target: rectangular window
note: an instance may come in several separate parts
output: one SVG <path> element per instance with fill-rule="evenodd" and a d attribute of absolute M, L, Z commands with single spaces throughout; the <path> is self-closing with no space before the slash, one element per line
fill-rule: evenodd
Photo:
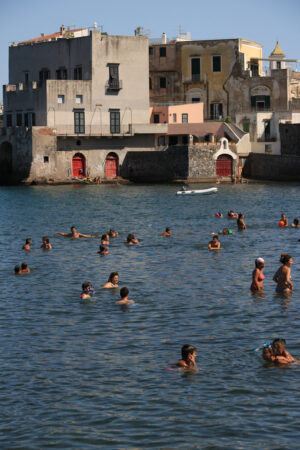
<path fill-rule="evenodd" d="M 109 72 L 108 89 L 120 89 L 119 76 L 119 64 L 109 64 L 111 63 L 108 64 Z"/>
<path fill-rule="evenodd" d="M 166 47 L 160 47 L 160 57 L 166 57 Z"/>
<path fill-rule="evenodd" d="M 17 113 L 16 118 L 16 125 L 18 126 L 22 126 L 22 121 L 23 123 L 22 118 L 22 113 Z"/>
<path fill-rule="evenodd" d="M 29 115 L 30 114 L 26 113 L 24 115 L 24 126 L 27 127 L 29 126 Z"/>
<path fill-rule="evenodd" d="M 116 109 L 112 109 L 111 111 L 110 109 L 110 130 L 111 134 L 119 134 L 120 132 L 120 110 Z"/>
<path fill-rule="evenodd" d="M 149 81 L 149 89 L 152 90 L 152 79 L 150 76 Z"/>
<path fill-rule="evenodd" d="M 63 104 L 64 102 L 64 95 L 58 95 L 57 98 L 57 103 L 59 104 Z"/>
<path fill-rule="evenodd" d="M 160 77 L 160 88 L 165 89 L 166 87 L 166 78 L 164 77 Z"/>
<path fill-rule="evenodd" d="M 188 114 L 187 113 L 183 113 L 182 116 L 182 123 L 188 123 Z"/>
<path fill-rule="evenodd" d="M 221 56 L 213 56 L 212 58 L 213 72 L 221 72 Z"/>
<path fill-rule="evenodd" d="M 223 116 L 223 105 L 220 103 L 212 103 L 214 104 L 210 104 L 210 120 L 218 120 L 222 118 Z"/>
<path fill-rule="evenodd" d="M 252 77 L 256 77 L 259 76 L 259 67 L 258 63 L 251 63 L 250 66 L 251 75 Z"/>
<path fill-rule="evenodd" d="M 74 80 L 82 80 L 82 66 L 78 66 L 74 68 Z"/>
<path fill-rule="evenodd" d="M 154 51 L 153 47 L 149 47 L 149 54 L 150 56 L 153 55 Z"/>
<path fill-rule="evenodd" d="M 67 78 L 67 69 L 63 68 L 59 68 L 61 69 L 56 70 L 56 79 L 61 80 L 66 80 Z"/>
<path fill-rule="evenodd" d="M 158 146 L 164 146 L 165 144 L 165 136 L 162 135 L 158 137 Z"/>
<path fill-rule="evenodd" d="M 266 142 L 270 141 L 271 135 L 271 121 L 269 120 L 265 120 L 264 123 L 264 138 L 265 142 Z"/>
<path fill-rule="evenodd" d="M 85 114 L 84 110 L 74 110 L 74 132 L 77 134 L 84 134 L 85 132 Z"/>
<path fill-rule="evenodd" d="M 76 104 L 80 104 L 83 103 L 83 96 L 81 95 L 76 95 Z"/>
<path fill-rule="evenodd" d="M 259 111 L 265 110 L 270 108 L 270 96 L 261 95 L 257 95 L 255 96 L 251 96 L 251 107 L 256 110 Z"/>
<path fill-rule="evenodd" d="M 154 123 L 159 123 L 159 114 L 154 114 Z"/>
<path fill-rule="evenodd" d="M 29 81 L 29 74 L 30 73 L 26 72 L 24 74 L 24 81 L 25 87 L 28 87 Z"/>
<path fill-rule="evenodd" d="M 42 69 L 39 73 L 39 82 L 42 83 L 48 79 L 50 78 L 50 71 L 47 69 Z"/>
<path fill-rule="evenodd" d="M 265 144 L 265 153 L 272 153 L 272 145 L 270 144 Z"/>
<path fill-rule="evenodd" d="M 6 117 L 6 126 L 8 127 L 12 127 L 12 114 L 7 114 Z"/>
<path fill-rule="evenodd" d="M 173 113 L 173 122 L 176 123 L 177 121 L 177 114 L 175 113 Z"/>
<path fill-rule="evenodd" d="M 201 101 L 201 99 L 199 98 L 192 98 L 192 103 L 196 103 Z"/>
<path fill-rule="evenodd" d="M 244 132 L 249 133 L 250 124 L 247 120 L 246 122 L 243 122 L 243 130 Z"/>
<path fill-rule="evenodd" d="M 201 80 L 201 63 L 200 58 L 192 58 L 191 61 L 191 78 L 192 82 L 200 82 Z"/>
<path fill-rule="evenodd" d="M 36 122 L 35 124 L 35 112 L 33 112 L 30 114 L 30 118 L 31 124 L 30 126 L 35 126 Z"/>
<path fill-rule="evenodd" d="M 44 156 L 44 163 L 48 163 L 49 161 L 49 156 Z"/>
<path fill-rule="evenodd" d="M 170 135 L 169 138 L 169 145 L 177 145 L 178 143 L 178 136 Z"/>
<path fill-rule="evenodd" d="M 281 62 L 279 61 L 277 61 L 276 64 L 277 69 L 281 69 Z"/>

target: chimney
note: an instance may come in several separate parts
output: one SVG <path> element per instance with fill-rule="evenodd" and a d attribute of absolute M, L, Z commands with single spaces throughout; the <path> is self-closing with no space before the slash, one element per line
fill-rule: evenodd
<path fill-rule="evenodd" d="M 65 34 L 66 29 L 64 25 L 63 24 L 60 28 L 60 34 L 63 35 Z"/>
<path fill-rule="evenodd" d="M 166 33 L 162 33 L 161 43 L 163 44 L 167 44 L 167 37 Z"/>

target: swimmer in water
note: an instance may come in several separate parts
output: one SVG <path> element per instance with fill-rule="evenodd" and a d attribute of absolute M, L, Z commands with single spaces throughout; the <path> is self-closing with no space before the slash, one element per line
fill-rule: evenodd
<path fill-rule="evenodd" d="M 238 213 L 233 212 L 235 211 L 230 210 L 228 213 L 228 217 L 232 219 L 238 219 Z"/>
<path fill-rule="evenodd" d="M 252 283 L 250 288 L 252 292 L 259 292 L 263 290 L 263 284 L 264 276 L 262 271 L 265 265 L 264 259 L 262 258 L 257 258 L 255 261 L 255 268 L 252 274 Z"/>
<path fill-rule="evenodd" d="M 243 213 L 239 213 L 238 216 L 237 222 L 238 230 L 241 231 L 246 230 L 246 225 L 244 219 L 244 215 Z"/>
<path fill-rule="evenodd" d="M 129 291 L 127 287 L 122 287 L 120 291 L 121 300 L 117 301 L 116 304 L 119 305 L 124 305 L 133 304 L 136 303 L 132 300 L 130 300 L 128 299 Z"/>
<path fill-rule="evenodd" d="M 118 284 L 119 276 L 118 272 L 112 272 L 109 277 L 107 283 L 102 287 L 107 288 L 118 288 Z"/>
<path fill-rule="evenodd" d="M 283 224 L 284 227 L 288 227 L 288 219 L 287 219 L 285 214 L 283 212 L 281 215 L 281 221 L 284 222 L 284 226 Z"/>
<path fill-rule="evenodd" d="M 208 247 L 211 250 L 219 250 L 221 246 L 221 244 L 219 240 L 217 235 L 214 235 L 211 241 L 209 242 Z"/>
<path fill-rule="evenodd" d="M 21 270 L 20 266 L 18 265 L 16 265 L 14 269 L 14 273 L 15 275 L 19 275 Z"/>
<path fill-rule="evenodd" d="M 138 244 L 139 242 L 131 232 L 130 235 L 129 233 L 125 242 L 126 244 L 131 245 Z"/>
<path fill-rule="evenodd" d="M 291 293 L 293 289 L 293 285 L 291 281 L 291 267 L 293 263 L 293 260 L 291 256 L 285 253 L 282 253 L 280 259 L 280 263 L 281 261 L 282 265 L 276 272 L 273 277 L 273 280 L 277 283 L 276 292 L 279 293 Z"/>
<path fill-rule="evenodd" d="M 300 227 L 299 221 L 298 218 L 295 218 L 292 224 L 291 223 L 291 227 L 296 228 Z"/>
<path fill-rule="evenodd" d="M 106 233 L 102 235 L 101 238 L 101 243 L 104 247 L 104 245 L 108 245 L 110 244 L 109 239 L 109 235 L 110 234 Z"/>
<path fill-rule="evenodd" d="M 22 249 L 28 251 L 30 251 L 31 250 L 32 240 L 31 238 L 27 238 L 24 245 L 23 245 Z"/>
<path fill-rule="evenodd" d="M 287 350 L 285 350 L 286 343 L 285 339 L 277 338 L 272 343 L 272 344 L 267 347 L 264 348 L 262 354 L 263 358 L 267 361 L 276 363 L 285 364 L 293 363 L 297 361 Z"/>
<path fill-rule="evenodd" d="M 65 233 L 57 232 L 53 234 L 56 235 L 60 235 L 68 237 L 71 237 L 76 239 L 81 238 L 89 238 L 94 237 L 96 236 L 82 234 L 82 233 L 77 232 L 76 227 L 72 226 L 71 229 L 71 233 Z"/>
<path fill-rule="evenodd" d="M 217 233 L 211 233 L 211 235 L 216 235 L 220 234 L 225 235 L 233 235 L 234 233 L 232 229 L 224 228 L 222 229 L 224 230 L 222 230 Z"/>
<path fill-rule="evenodd" d="M 166 232 L 161 233 L 161 236 L 170 237 L 171 235 L 171 228 L 167 227 L 165 231 Z"/>
<path fill-rule="evenodd" d="M 179 367 L 188 368 L 196 368 L 196 364 L 195 360 L 196 356 L 196 348 L 195 346 L 186 344 L 187 345 L 183 345 L 181 349 L 182 359 L 175 364 Z"/>
<path fill-rule="evenodd" d="M 23 262 L 21 265 L 21 269 L 19 273 L 22 274 L 30 273 L 30 268 L 29 270 L 28 266 L 26 262 Z"/>
<path fill-rule="evenodd" d="M 119 233 L 117 232 L 115 232 L 115 230 L 111 228 L 108 233 L 111 238 L 114 238 L 119 236 Z"/>
<path fill-rule="evenodd" d="M 52 245 L 50 244 L 49 239 L 48 237 L 44 237 L 42 238 L 43 244 L 42 243 L 41 248 L 45 249 L 49 250 L 47 249 L 52 249 Z"/>
<path fill-rule="evenodd" d="M 218 212 L 214 215 L 219 218 L 223 218 L 223 216 L 221 212 Z"/>
<path fill-rule="evenodd" d="M 80 298 L 86 300 L 86 299 L 90 299 L 94 293 L 94 289 L 91 283 L 89 282 L 86 282 L 82 283 L 82 292 L 80 296 Z"/>
<path fill-rule="evenodd" d="M 104 245 L 100 245 L 98 253 L 101 255 L 105 255 L 109 254 L 109 250 L 108 248 L 103 246 Z"/>

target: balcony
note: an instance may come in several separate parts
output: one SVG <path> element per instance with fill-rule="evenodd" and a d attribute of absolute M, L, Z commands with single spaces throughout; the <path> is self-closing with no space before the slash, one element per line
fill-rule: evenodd
<path fill-rule="evenodd" d="M 105 89 L 111 91 L 118 91 L 123 88 L 122 80 L 114 79 L 110 79 L 112 80 L 108 80 L 105 85 Z"/>

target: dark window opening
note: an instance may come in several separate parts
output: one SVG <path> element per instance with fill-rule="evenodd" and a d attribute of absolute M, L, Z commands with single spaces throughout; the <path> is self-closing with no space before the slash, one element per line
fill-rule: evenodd
<path fill-rule="evenodd" d="M 18 126 L 22 126 L 22 121 L 23 123 L 22 117 L 22 113 L 17 113 L 16 118 L 16 125 Z"/>
<path fill-rule="evenodd" d="M 182 116 L 182 123 L 188 123 L 188 114 L 187 113 L 183 113 Z"/>
<path fill-rule="evenodd" d="M 42 69 L 39 73 L 39 81 L 41 84 L 45 81 L 50 78 L 50 71 L 47 69 Z"/>
<path fill-rule="evenodd" d="M 120 132 L 120 110 L 116 110 L 110 110 L 110 130 L 111 134 L 115 134 L 113 133 L 119 134 Z"/>
<path fill-rule="evenodd" d="M 29 126 L 29 115 L 30 114 L 26 113 L 24 115 L 24 126 L 27 127 Z"/>
<path fill-rule="evenodd" d="M 177 121 L 177 114 L 175 113 L 173 113 L 173 122 L 176 123 Z"/>
<path fill-rule="evenodd" d="M 57 70 L 56 71 L 56 79 L 61 80 L 66 80 L 67 78 L 67 69 L 65 68 L 61 68 Z"/>
<path fill-rule="evenodd" d="M 82 80 L 82 66 L 78 66 L 74 68 L 74 80 Z"/>
<path fill-rule="evenodd" d="M 202 102 L 201 101 L 201 99 L 199 98 L 192 98 L 192 103 Z"/>
<path fill-rule="evenodd" d="M 154 114 L 154 123 L 159 123 L 159 114 Z"/>
<path fill-rule="evenodd" d="M 154 50 L 153 47 L 149 47 L 149 54 L 150 56 L 154 54 Z"/>
<path fill-rule="evenodd" d="M 160 88 L 166 88 L 166 78 L 164 77 L 160 77 Z"/>
<path fill-rule="evenodd" d="M 26 72 L 24 74 L 24 81 L 25 87 L 28 87 L 29 81 L 29 74 L 30 73 Z"/>
<path fill-rule="evenodd" d="M 191 61 L 191 76 L 192 82 L 200 82 L 201 78 L 201 63 L 200 58 L 192 58 Z"/>
<path fill-rule="evenodd" d="M 223 105 L 220 103 L 214 103 L 210 104 L 210 120 L 218 120 L 222 118 L 223 116 Z"/>
<path fill-rule="evenodd" d="M 79 140 L 77 140 L 76 143 L 77 146 L 80 146 L 81 145 L 81 141 Z"/>
<path fill-rule="evenodd" d="M 48 163 L 49 161 L 49 156 L 44 156 L 44 163 Z"/>
<path fill-rule="evenodd" d="M 6 117 L 6 126 L 8 127 L 12 127 L 12 114 L 7 114 Z"/>
<path fill-rule="evenodd" d="M 221 56 L 213 56 L 213 72 L 221 72 Z"/>
<path fill-rule="evenodd" d="M 173 135 L 169 136 L 169 145 L 177 145 L 178 143 L 178 136 L 171 136 Z"/>
<path fill-rule="evenodd" d="M 281 62 L 280 61 L 276 61 L 278 62 L 276 63 L 277 69 L 281 69 Z"/>
<path fill-rule="evenodd" d="M 271 108 L 270 107 L 270 96 L 266 95 L 258 95 L 254 96 L 251 96 L 251 107 L 256 110 L 260 111 Z"/>
<path fill-rule="evenodd" d="M 182 143 L 183 145 L 187 145 L 189 141 L 189 136 L 188 135 L 184 135 L 183 137 L 182 135 Z"/>
<path fill-rule="evenodd" d="M 109 78 L 107 88 L 110 89 L 120 89 L 119 74 L 119 64 L 108 64 L 109 72 Z"/>
<path fill-rule="evenodd" d="M 265 128 L 264 133 L 264 140 L 267 141 L 265 142 L 270 141 L 271 135 L 271 121 L 269 120 L 265 120 L 264 123 Z"/>
<path fill-rule="evenodd" d="M 85 132 L 85 114 L 84 110 L 74 110 L 74 132 L 77 134 L 84 134 Z"/>
<path fill-rule="evenodd" d="M 250 69 L 252 77 L 256 77 L 259 76 L 259 67 L 258 63 L 251 63 L 250 65 Z"/>
<path fill-rule="evenodd" d="M 160 57 L 166 57 L 166 47 L 160 47 Z"/>
<path fill-rule="evenodd" d="M 32 113 L 31 114 L 31 126 L 35 126 L 36 123 L 35 118 L 35 112 L 34 112 Z"/>
<path fill-rule="evenodd" d="M 152 79 L 150 76 L 149 81 L 149 89 L 152 90 Z"/>
<path fill-rule="evenodd" d="M 159 136 L 158 139 L 158 145 L 160 146 L 164 146 L 165 144 L 165 136 Z"/>

